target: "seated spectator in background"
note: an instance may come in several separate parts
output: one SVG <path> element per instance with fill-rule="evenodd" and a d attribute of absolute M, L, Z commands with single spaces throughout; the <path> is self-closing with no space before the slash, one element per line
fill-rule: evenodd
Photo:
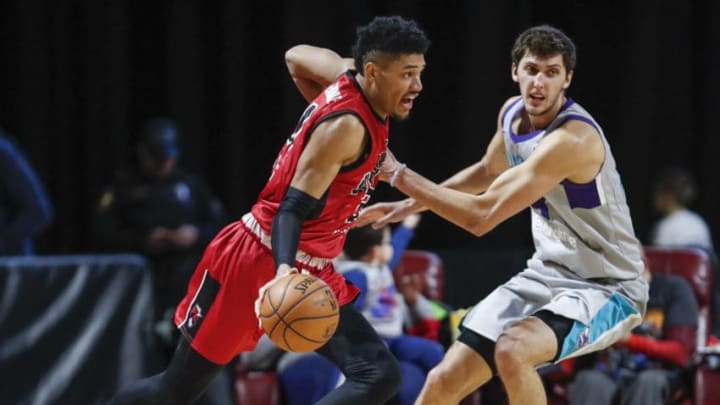
<path fill-rule="evenodd" d="M 155 279 L 158 310 L 173 308 L 184 295 L 187 282 L 202 254 L 204 247 L 223 225 L 226 216 L 221 203 L 212 193 L 206 182 L 198 175 L 187 172 L 178 166 L 177 162 L 180 151 L 177 130 L 173 122 L 165 119 L 155 119 L 148 122 L 143 131 L 142 138 L 137 147 L 138 167 L 120 173 L 116 182 L 103 193 L 97 206 L 96 233 L 102 248 L 114 251 L 130 251 L 144 254 L 150 261 Z"/>
<path fill-rule="evenodd" d="M 107 188 L 98 202 L 95 225 L 96 238 L 102 249 L 118 252 L 134 252 L 145 255 L 149 261 L 154 280 L 155 307 L 157 323 L 155 329 L 165 346 L 166 356 L 171 355 L 179 333 L 172 323 L 172 318 L 176 305 L 184 295 L 187 283 L 202 255 L 205 246 L 222 227 L 226 218 L 223 206 L 200 176 L 186 171 L 177 165 L 180 152 L 177 128 L 172 121 L 165 119 L 152 119 L 144 127 L 137 148 L 137 167 L 120 172 L 114 184 Z M 232 404 L 232 397 L 230 376 L 226 370 L 209 388 L 200 403 L 207 404 Z"/>
<path fill-rule="evenodd" d="M 31 165 L 13 141 L 0 130 L 0 256 L 27 255 L 34 253 L 33 239 L 48 227 L 53 217 L 52 207 L 47 194 L 38 176 Z"/>
<path fill-rule="evenodd" d="M 354 304 L 386 342 L 390 350 L 400 363 L 403 380 L 401 390 L 393 400 L 401 404 L 412 404 L 421 390 L 427 374 L 442 358 L 444 351 L 442 345 L 431 339 L 404 334 L 404 330 L 427 320 L 432 324 L 438 322 L 433 317 L 434 312 L 429 300 L 420 294 L 417 281 L 411 278 L 407 280 L 403 289 L 405 298 L 396 287 L 391 268 L 396 265 L 413 235 L 413 231 L 420 217 L 416 214 L 407 218 L 391 235 L 390 228 L 374 229 L 370 226 L 351 229 L 348 233 L 343 252 L 343 257 L 336 261 L 336 269 L 362 291 Z M 334 388 L 340 373 L 331 362 L 316 355 L 293 354 L 282 357 L 278 366 L 281 380 L 286 390 L 290 405 L 297 405 L 313 403 Z M 437 337 L 437 328 L 425 327 L 421 330 L 436 330 L 433 336 Z"/>
<path fill-rule="evenodd" d="M 711 254 L 715 263 L 715 270 L 720 265 L 713 247 L 710 229 L 705 220 L 698 214 L 689 208 L 695 200 L 697 195 L 697 187 L 692 173 L 686 169 L 676 168 L 671 168 L 663 171 L 656 180 L 654 187 L 654 203 L 656 211 L 662 216 L 654 226 L 651 233 L 649 244 L 655 246 L 672 248 L 697 247 L 705 249 Z M 708 345 L 720 345 L 720 289 L 720 273 L 715 271 L 713 277 L 713 294 L 711 298 L 711 334 L 708 338 Z"/>
<path fill-rule="evenodd" d="M 591 356 L 577 359 L 578 368 L 580 363 L 589 363 L 590 368 L 579 370 L 568 388 L 570 404 L 597 405 L 614 403 L 638 405 L 650 405 L 663 404 L 674 390 L 684 384 L 683 372 L 695 350 L 698 314 L 698 306 L 691 287 L 685 279 L 677 276 L 652 273 L 646 264 L 644 276 L 649 283 L 649 299 L 644 322 L 611 348 Z"/>
<path fill-rule="evenodd" d="M 702 217 L 688 207 L 694 202 L 697 193 L 694 179 L 691 173 L 685 169 L 671 168 L 661 173 L 654 185 L 654 204 L 656 211 L 663 217 L 654 225 L 650 239 L 650 245 L 665 247 L 701 247 L 713 252 L 712 240 L 708 225 Z"/>

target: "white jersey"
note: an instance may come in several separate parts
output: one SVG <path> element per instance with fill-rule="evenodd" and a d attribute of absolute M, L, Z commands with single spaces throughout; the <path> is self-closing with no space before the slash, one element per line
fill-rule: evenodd
<path fill-rule="evenodd" d="M 570 331 L 562 339 L 555 361 L 604 349 L 629 332 L 640 323 L 644 314 L 648 297 L 648 286 L 642 277 L 642 248 L 634 233 L 624 193 L 613 158 L 601 128 L 583 108 L 569 99 L 562 107 L 558 115 L 547 128 L 522 135 L 515 134 L 511 123 L 523 110 L 522 100 L 518 99 L 507 108 L 501 120 L 507 157 L 512 167 L 525 161 L 546 135 L 569 120 L 582 120 L 597 129 L 605 147 L 605 159 L 597 176 L 590 183 L 576 184 L 566 180 L 555 186 L 531 206 L 532 230 L 536 251 L 527 264 L 527 268 L 496 289 L 472 309 L 464 319 L 462 326 L 494 341 L 512 325 L 540 311 L 548 311 L 574 321 Z"/>
<path fill-rule="evenodd" d="M 633 280 L 643 272 L 642 246 L 635 236 L 624 191 L 613 157 L 602 129 L 585 109 L 569 98 L 562 107 L 558 115 L 546 128 L 522 135 L 515 134 L 512 128 L 512 122 L 523 109 L 523 100 L 519 98 L 505 110 L 501 120 L 509 165 L 514 166 L 524 162 L 546 135 L 569 120 L 580 120 L 593 126 L 601 136 L 605 149 L 605 159 L 597 176 L 590 183 L 578 184 L 566 180 L 557 185 L 531 206 L 532 230 L 536 251 L 533 258 L 549 264 L 560 265 L 583 279 Z"/>

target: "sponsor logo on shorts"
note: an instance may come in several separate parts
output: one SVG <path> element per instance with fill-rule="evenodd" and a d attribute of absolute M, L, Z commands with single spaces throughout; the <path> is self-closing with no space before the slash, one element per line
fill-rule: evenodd
<path fill-rule="evenodd" d="M 214 301 L 220 288 L 219 282 L 211 277 L 208 270 L 205 270 L 203 277 L 192 299 L 187 308 L 184 319 L 179 328 L 188 340 L 192 340 L 195 335 L 200 328 L 204 320 L 211 309 Z"/>
<path fill-rule="evenodd" d="M 579 334 L 577 342 L 577 347 L 578 349 L 583 347 L 589 343 L 590 341 L 590 327 L 588 326 Z"/>
<path fill-rule="evenodd" d="M 192 308 L 189 315 L 188 320 L 188 327 L 191 328 L 195 326 L 198 322 L 204 315 L 202 309 L 200 305 L 196 303 Z"/>

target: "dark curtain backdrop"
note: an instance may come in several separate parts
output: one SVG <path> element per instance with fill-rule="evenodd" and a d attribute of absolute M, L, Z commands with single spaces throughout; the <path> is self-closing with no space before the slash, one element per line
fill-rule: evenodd
<path fill-rule="evenodd" d="M 267 178 L 272 161 L 305 105 L 285 71 L 283 53 L 291 44 L 303 43 L 323 45 L 348 55 L 356 27 L 376 15 L 399 14 L 417 19 L 433 41 L 424 78 L 425 89 L 408 121 L 394 124 L 391 147 L 400 158 L 432 179 L 440 180 L 480 158 L 491 135 L 500 105 L 518 90 L 510 78 L 509 50 L 518 31 L 536 23 L 551 23 L 569 32 L 579 47 L 579 63 L 569 95 L 587 107 L 605 129 L 623 177 L 638 235 L 644 240 L 655 217 L 650 206 L 651 182 L 657 170 L 668 165 L 683 165 L 696 172 L 701 196 L 695 207 L 710 222 L 716 238 L 720 231 L 720 190 L 715 177 L 720 169 L 718 128 L 720 121 L 720 31 L 716 26 L 720 1 L 669 2 L 583 1 L 350 1 L 243 1 L 205 2 L 182 0 L 148 1 L 22 1 L 3 1 L 0 6 L 0 125 L 16 137 L 47 185 L 58 214 L 53 225 L 39 241 L 40 252 L 84 252 L 93 244 L 89 232 L 95 201 L 116 170 L 132 161 L 138 128 L 147 117 L 161 115 L 176 119 L 182 134 L 182 164 L 205 175 L 230 212 L 238 216 L 249 208 Z M 479 240 L 432 215 L 426 215 L 414 247 L 442 249 L 530 245 L 527 212 L 500 226 L 495 232 Z M 382 186 L 374 201 L 399 198 L 396 192 Z"/>

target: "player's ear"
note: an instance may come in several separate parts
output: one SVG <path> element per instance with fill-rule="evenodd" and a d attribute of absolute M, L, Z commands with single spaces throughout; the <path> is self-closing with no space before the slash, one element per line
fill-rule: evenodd
<path fill-rule="evenodd" d="M 371 61 L 369 61 L 365 63 L 364 69 L 365 77 L 368 78 L 374 78 L 377 73 L 377 65 Z"/>
<path fill-rule="evenodd" d="M 563 85 L 563 89 L 567 89 L 570 85 L 573 77 L 574 70 L 572 70 L 567 73 L 565 82 Z"/>
<path fill-rule="evenodd" d="M 512 63 L 511 68 L 511 75 L 514 82 L 518 82 L 519 81 L 518 76 L 517 65 L 514 63 Z"/>

